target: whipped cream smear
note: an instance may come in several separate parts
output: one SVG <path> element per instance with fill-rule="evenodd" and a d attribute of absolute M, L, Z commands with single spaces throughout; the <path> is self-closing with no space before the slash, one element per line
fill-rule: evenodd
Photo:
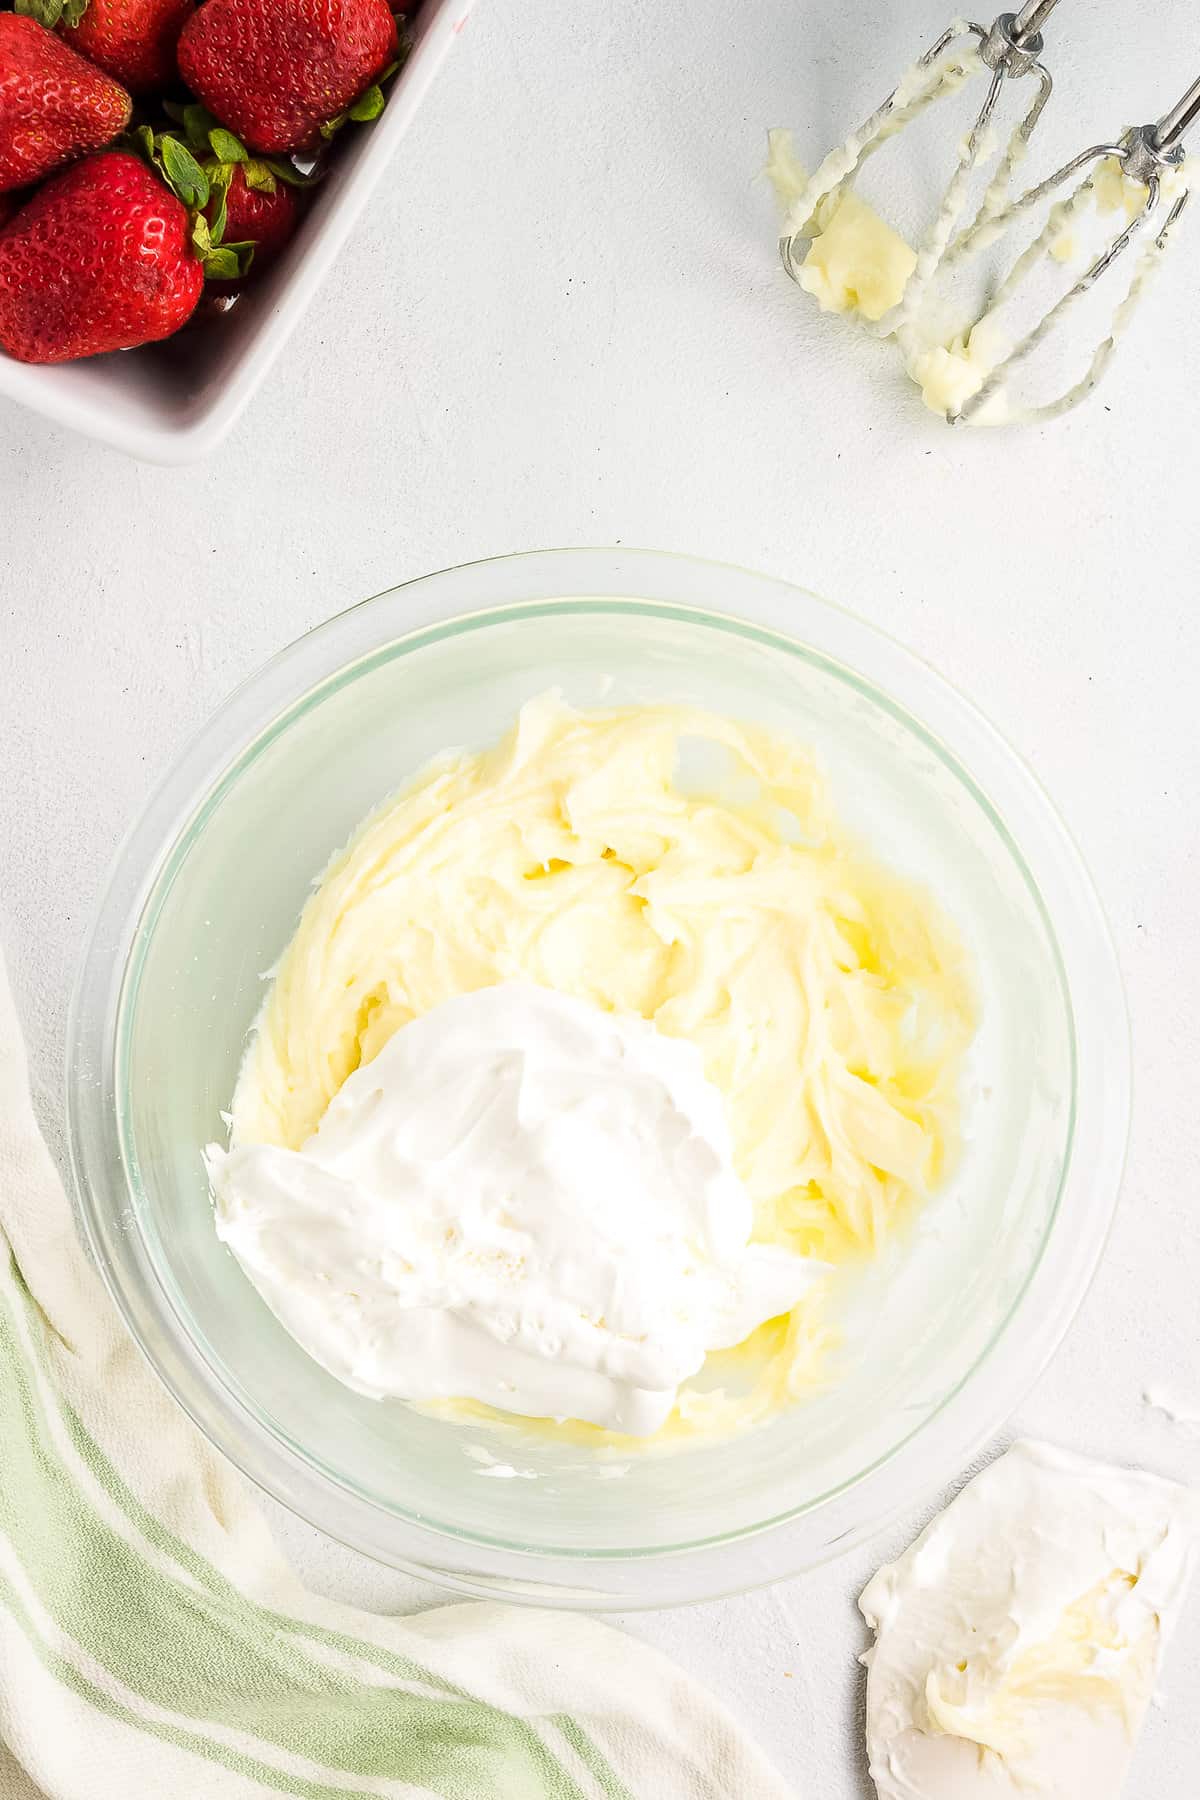
<path fill-rule="evenodd" d="M 275 1314 L 306 1351 L 342 1382 L 365 1394 L 420 1400 L 468 1397 L 523 1416 L 579 1419 L 633 1435 L 649 1435 L 666 1423 L 681 1383 L 700 1369 L 708 1351 L 738 1344 L 767 1319 L 791 1310 L 827 1267 L 775 1245 L 750 1243 L 752 1203 L 736 1173 L 722 1095 L 704 1075 L 700 1051 L 649 1024 L 528 983 L 513 981 L 449 999 L 398 1031 L 373 1061 L 348 1077 L 309 1140 L 298 1151 L 259 1143 L 207 1152 L 219 1232 Z"/>

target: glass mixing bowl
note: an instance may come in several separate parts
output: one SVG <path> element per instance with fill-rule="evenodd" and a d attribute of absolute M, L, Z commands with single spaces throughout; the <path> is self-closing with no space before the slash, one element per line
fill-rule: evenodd
<path fill-rule="evenodd" d="M 1100 1255 L 1117 1193 L 1128 1121 L 1128 1035 L 1119 975 L 1096 897 L 1070 839 L 1033 778 L 977 712 L 928 668 L 858 619 L 777 580 L 683 558 L 623 550 L 544 552 L 437 573 L 362 604 L 301 639 L 240 688 L 188 747 L 125 844 L 99 911 L 74 1000 L 69 1051 L 69 1129 L 84 1229 L 119 1308 L 161 1378 L 211 1440 L 269 1493 L 328 1533 L 380 1560 L 469 1592 L 618 1609 L 714 1596 L 794 1573 L 845 1548 L 960 1468 L 1013 1408 L 1065 1332 Z M 220 1138 L 246 1035 L 314 877 L 364 814 L 440 749 L 494 741 L 529 697 L 554 686 L 574 704 L 684 700 L 793 733 L 825 761 L 842 817 L 892 866 L 928 882 L 965 933 L 978 972 L 983 1016 L 970 1067 L 966 1154 L 910 1243 L 864 1276 L 847 1324 L 847 1354 L 834 1385 L 739 1438 L 620 1460 L 515 1428 L 511 1437 L 354 1395 L 315 1366 L 276 1322 L 215 1234 L 200 1150 Z"/>

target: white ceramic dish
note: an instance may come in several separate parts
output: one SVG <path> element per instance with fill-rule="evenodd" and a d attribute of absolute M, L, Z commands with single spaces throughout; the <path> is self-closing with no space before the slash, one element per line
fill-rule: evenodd
<path fill-rule="evenodd" d="M 183 464 L 208 454 L 230 430 L 270 369 L 336 257 L 413 118 L 447 52 L 466 23 L 475 0 L 425 0 L 412 26 L 413 50 L 392 88 L 387 108 L 377 124 L 347 136 L 325 182 L 318 189 L 295 238 L 274 268 L 246 293 L 231 314 L 208 331 L 189 333 L 160 345 L 49 367 L 25 365 L 0 354 L 0 395 L 140 459 L 163 464 Z"/>

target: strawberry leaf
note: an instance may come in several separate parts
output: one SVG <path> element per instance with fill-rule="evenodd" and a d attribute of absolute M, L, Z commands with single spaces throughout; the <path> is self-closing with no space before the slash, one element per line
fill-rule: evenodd
<path fill-rule="evenodd" d="M 267 194 L 274 194 L 277 190 L 278 184 L 275 174 L 267 163 L 257 159 L 249 159 L 243 165 L 243 177 L 247 188 Z"/>
<path fill-rule="evenodd" d="M 231 132 L 216 124 L 207 132 L 208 142 L 213 154 L 223 162 L 234 163 L 243 163 L 248 160 L 247 153 L 240 141 Z"/>
<path fill-rule="evenodd" d="M 168 99 L 162 102 L 163 111 L 176 124 L 182 127 L 186 142 L 193 150 L 207 148 L 207 132 L 217 122 L 205 107 L 194 101 L 183 102 Z"/>
<path fill-rule="evenodd" d="M 32 18 L 44 26 L 52 29 L 62 17 L 64 8 L 64 0 L 15 0 L 14 7 L 15 12 Z"/>
<path fill-rule="evenodd" d="M 204 270 L 207 277 L 218 279 L 237 279 L 243 272 L 238 254 L 226 247 L 219 247 L 212 250 L 204 259 Z"/>
<path fill-rule="evenodd" d="M 207 151 L 210 146 L 210 133 L 220 128 L 214 115 L 205 107 L 197 102 L 190 102 L 183 109 L 183 122 L 189 146 L 198 151 Z"/>
<path fill-rule="evenodd" d="M 191 241 L 194 252 L 201 261 L 206 261 L 213 248 L 212 236 L 208 221 L 203 214 L 196 214 L 192 222 L 191 231 Z"/>
<path fill-rule="evenodd" d="M 213 279 L 224 280 L 239 279 L 248 273 L 254 259 L 255 245 L 251 240 L 212 247 L 203 259 L 206 276 Z"/>
<path fill-rule="evenodd" d="M 385 105 L 385 97 L 381 87 L 375 83 L 361 95 L 348 110 L 348 118 L 356 122 L 371 122 L 381 114 Z"/>
<path fill-rule="evenodd" d="M 212 244 L 216 246 L 221 244 L 227 225 L 227 183 L 214 184 L 213 191 L 216 200 L 209 217 Z"/>
<path fill-rule="evenodd" d="M 176 138 L 168 135 L 158 139 L 158 148 L 163 169 L 173 190 L 185 206 L 201 208 L 207 204 L 210 193 L 210 185 L 207 177 L 190 150 Z"/>
<path fill-rule="evenodd" d="M 316 185 L 324 178 L 325 170 L 322 166 L 306 175 L 291 162 L 281 158 L 271 158 L 253 159 L 258 165 L 267 170 L 276 180 L 299 189 L 305 189 Z M 248 185 L 253 185 L 248 173 L 246 177 Z"/>
<path fill-rule="evenodd" d="M 73 28 L 79 25 L 88 8 L 89 0 L 64 0 L 62 11 L 63 20 L 68 26 Z"/>

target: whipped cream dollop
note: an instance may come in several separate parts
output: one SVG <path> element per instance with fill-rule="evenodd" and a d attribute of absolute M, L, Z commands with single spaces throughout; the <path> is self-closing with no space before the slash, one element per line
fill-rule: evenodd
<path fill-rule="evenodd" d="M 640 1437 L 659 1430 L 675 1406 L 679 1385 L 699 1371 L 709 1351 L 738 1344 L 763 1322 L 794 1307 L 827 1268 L 775 1244 L 751 1244 L 752 1202 L 735 1169 L 724 1103 L 693 1044 L 664 1035 L 651 1024 L 530 983 L 508 982 L 449 998 L 396 1032 L 373 1060 L 347 1077 L 311 1137 L 297 1150 L 252 1141 L 206 1152 L 219 1233 L 286 1330 L 329 1372 L 362 1394 L 420 1400 L 471 1398 L 515 1414 L 582 1420 Z"/>
<path fill-rule="evenodd" d="M 862 1593 L 860 1607 L 877 1638 L 868 1654 L 867 1731 L 870 1771 L 882 1800 L 1017 1800 L 1018 1795 L 1105 1800 L 1119 1796 L 1167 1642 L 1186 1593 L 1200 1546 L 1200 1494 L 1152 1475 L 1093 1462 L 1041 1444 L 1022 1442 L 982 1471 L 897 1562 L 882 1568 Z"/>

